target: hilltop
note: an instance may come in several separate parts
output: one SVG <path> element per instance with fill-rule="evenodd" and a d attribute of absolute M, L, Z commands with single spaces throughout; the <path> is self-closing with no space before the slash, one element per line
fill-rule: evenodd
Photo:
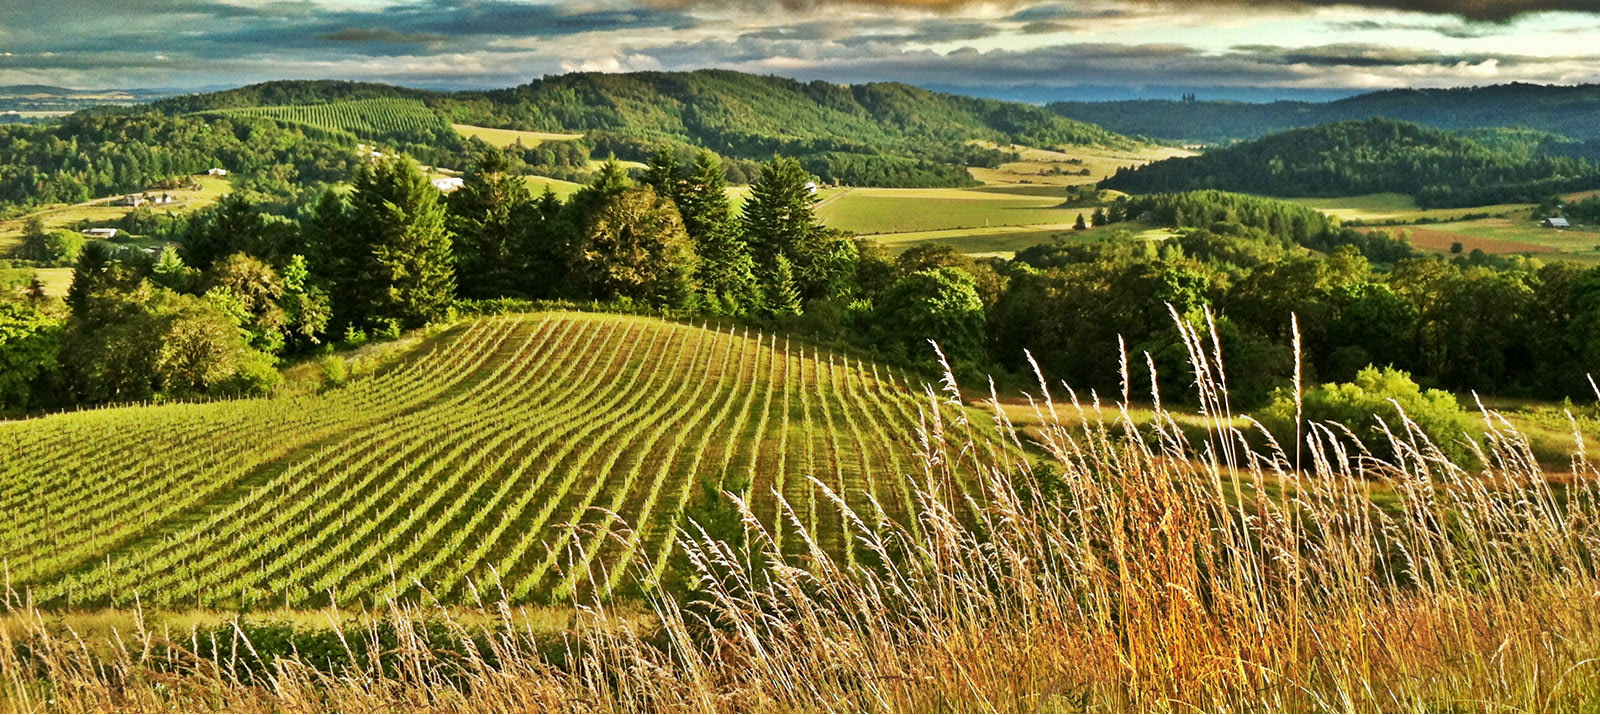
<path fill-rule="evenodd" d="M 1494 86 L 1444 89 L 1400 89 L 1375 92 L 1329 102 L 1284 101 L 1260 104 L 1231 101 L 1185 101 L 1145 100 L 1102 102 L 1055 102 L 1048 107 L 1064 116 L 1101 125 L 1112 131 L 1177 141 L 1219 143 L 1256 138 L 1285 130 L 1376 116 L 1408 121 L 1435 128 L 1457 130 L 1516 125 L 1562 135 L 1584 142 L 1600 142 L 1600 85 L 1561 86 L 1514 83 Z"/>
<path fill-rule="evenodd" d="M 1033 106 L 933 92 L 900 83 L 873 83 L 847 86 L 715 70 L 678 73 L 654 72 L 623 74 L 577 73 L 546 77 L 518 87 L 495 91 L 437 92 L 377 84 L 334 81 L 284 81 L 164 100 L 153 105 L 169 115 L 386 99 L 419 100 L 454 123 L 522 131 L 583 133 L 594 154 L 641 161 L 662 145 L 706 148 L 731 159 L 766 159 L 776 152 L 801 158 L 809 170 L 829 180 L 858 185 L 955 186 L 975 184 L 965 169 L 970 166 L 993 166 L 1013 157 L 1009 153 L 975 144 L 1040 147 L 1085 146 L 1126 149 L 1142 147 L 1143 142 Z"/>
<path fill-rule="evenodd" d="M 1507 149 L 1519 146 L 1514 134 L 1484 135 L 1504 148 L 1495 148 L 1460 135 L 1407 122 L 1374 118 L 1292 130 L 1192 157 L 1172 159 L 1120 171 L 1100 186 L 1135 193 L 1213 189 L 1287 197 L 1308 196 L 1332 197 L 1391 192 L 1413 195 L 1422 206 L 1450 207 L 1512 202 L 1535 202 L 1550 194 L 1587 188 L 1600 183 L 1600 165 L 1582 159 L 1533 155 Z"/>

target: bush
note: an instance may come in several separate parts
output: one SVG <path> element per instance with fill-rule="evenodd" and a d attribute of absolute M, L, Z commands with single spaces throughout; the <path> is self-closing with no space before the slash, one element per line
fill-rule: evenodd
<path fill-rule="evenodd" d="M 1457 464 L 1472 465 L 1476 458 L 1463 440 L 1469 429 L 1467 418 L 1452 394 L 1441 390 L 1422 390 L 1406 371 L 1368 366 L 1358 372 L 1354 381 L 1349 383 L 1328 383 L 1307 390 L 1302 398 L 1303 416 L 1306 423 L 1335 423 L 1348 427 L 1374 456 L 1388 460 L 1398 458 L 1390 441 L 1384 433 L 1384 427 L 1403 439 L 1407 433 L 1400 411 Z M 1294 436 L 1295 405 L 1293 392 L 1280 388 L 1263 414 L 1263 421 L 1286 446 Z M 1343 437 L 1343 431 L 1334 426 L 1334 431 Z"/>

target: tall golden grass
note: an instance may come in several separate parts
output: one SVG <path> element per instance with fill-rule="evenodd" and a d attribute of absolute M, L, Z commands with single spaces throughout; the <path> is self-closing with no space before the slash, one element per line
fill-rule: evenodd
<path fill-rule="evenodd" d="M 225 659 L 189 657 L 198 644 L 142 627 L 100 645 L 49 629 L 44 615 L 22 606 L 22 631 L 0 635 L 0 708 L 53 711 L 1062 711 L 1583 711 L 1600 709 L 1600 588 L 1595 561 L 1600 535 L 1596 469 L 1580 444 L 1567 475 L 1543 474 L 1525 440 L 1490 410 L 1480 470 L 1462 470 L 1410 422 L 1388 426 L 1391 459 L 1379 459 L 1335 425 L 1301 425 L 1297 450 L 1233 425 L 1221 352 L 1208 326 L 1184 326 L 1207 435 L 1191 442 L 1157 398 L 1155 425 L 1138 428 L 1126 412 L 1130 368 L 1123 358 L 1122 418 L 1105 422 L 1069 391 L 1056 400 L 1042 378 L 1037 404 L 1047 469 L 986 461 L 966 430 L 927 409 L 921 474 L 916 474 L 920 528 L 885 522 L 881 514 L 855 514 L 836 498 L 858 546 L 856 565 L 848 567 L 814 542 L 799 518 L 789 519 L 806 553 L 780 550 L 739 498 L 746 538 L 726 543 L 690 525 L 680 542 L 702 580 L 694 599 L 652 596 L 655 626 L 615 615 L 603 604 L 574 605 L 575 625 L 556 644 L 516 626 L 507 605 L 490 605 L 501 626 L 465 625 L 446 612 L 395 602 L 380 614 L 400 635 L 388 668 L 333 670 L 290 657 L 245 674 Z M 999 432 L 1020 445 L 1022 439 L 997 408 Z M 348 641 L 378 637 L 374 628 L 340 633 Z M 951 379 L 930 401 L 959 399 Z M 415 625 L 429 619 L 446 623 L 446 637 Z"/>

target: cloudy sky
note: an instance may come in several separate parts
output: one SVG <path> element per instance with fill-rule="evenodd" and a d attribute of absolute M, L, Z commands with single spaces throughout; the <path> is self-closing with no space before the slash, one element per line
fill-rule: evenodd
<path fill-rule="evenodd" d="M 80 87 L 209 87 L 283 78 L 348 78 L 435 87 L 508 87 L 545 74 L 577 70 L 616 71 L 715 67 L 845 82 L 888 80 L 989 91 L 1001 86 L 1272 87 L 1279 91 L 1464 85 L 1522 81 L 1567 83 L 1600 82 L 1600 0 L 900 0 L 333 0 L 0 0 L 0 84 L 41 83 Z"/>

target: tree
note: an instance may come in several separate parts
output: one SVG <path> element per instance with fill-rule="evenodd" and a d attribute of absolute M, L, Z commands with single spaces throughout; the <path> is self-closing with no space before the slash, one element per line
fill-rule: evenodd
<path fill-rule="evenodd" d="M 767 284 L 766 310 L 773 316 L 782 317 L 797 316 L 802 314 L 802 306 L 799 291 L 796 285 L 791 265 L 787 258 L 780 254 L 775 257 L 771 280 Z"/>
<path fill-rule="evenodd" d="M 694 300 L 694 276 L 698 260 L 678 212 L 670 201 L 661 197 L 650 186 L 637 186 L 624 189 L 613 195 L 590 214 L 579 235 L 572 268 L 592 296 L 604 298 L 622 297 L 676 307 L 686 306 Z"/>
<path fill-rule="evenodd" d="M 1089 227 L 1086 222 L 1084 215 L 1079 213 L 1073 226 L 1073 229 L 1078 231 L 1085 230 Z"/>
<path fill-rule="evenodd" d="M 1464 248 L 1462 242 L 1457 241 L 1451 243 L 1449 250 L 1451 254 L 1458 254 L 1462 253 Z"/>
<path fill-rule="evenodd" d="M 237 253 L 216 262 L 206 276 L 206 295 L 218 300 L 235 302 L 242 314 L 237 316 L 242 327 L 249 335 L 252 348 L 274 354 L 284 348 L 288 317 L 279 304 L 285 293 L 283 280 L 271 266 L 247 254 Z"/>
<path fill-rule="evenodd" d="M 84 236 L 76 232 L 64 230 L 51 231 L 46 229 L 41 219 L 37 216 L 29 218 L 25 226 L 19 253 L 24 258 L 45 263 L 70 265 L 77 260 L 85 244 Z"/>
<path fill-rule="evenodd" d="M 675 151 L 669 146 L 661 149 L 651 156 L 644 171 L 643 182 L 655 189 L 658 195 L 676 201 L 680 199 L 683 179 L 683 169 L 679 162 Z"/>
<path fill-rule="evenodd" d="M 151 268 L 151 277 L 156 283 L 174 291 L 185 292 L 192 290 L 200 272 L 189 267 L 183 260 L 179 252 L 174 246 L 164 246 Z"/>
<path fill-rule="evenodd" d="M 697 279 L 710 307 L 726 313 L 737 314 L 758 310 L 761 302 L 754 260 L 743 237 L 728 196 L 724 169 L 720 160 L 707 150 L 697 154 L 691 173 L 678 184 L 678 192 L 673 198 L 681 215 L 686 233 L 690 236 L 701 259 Z"/>
<path fill-rule="evenodd" d="M 509 164 L 505 155 L 498 151 L 488 151 L 480 155 L 472 168 L 467 172 L 463 187 L 449 195 L 450 225 L 456 256 L 457 283 L 461 293 L 467 297 L 489 298 L 530 293 L 525 286 L 527 262 L 523 252 L 524 234 L 539 228 L 532 196 L 522 178 L 509 173 Z"/>
<path fill-rule="evenodd" d="M 200 271 L 207 271 L 215 261 L 230 255 L 243 252 L 271 261 L 282 258 L 292 241 L 291 227 L 265 215 L 242 193 L 236 192 L 223 197 L 218 203 L 195 212 L 190 219 L 181 241 L 181 256 L 187 264 Z"/>
<path fill-rule="evenodd" d="M 341 280 L 351 283 L 353 305 L 334 307 L 345 315 L 345 323 L 372 325 L 390 323 L 403 327 L 417 327 L 443 318 L 448 314 L 455 291 L 452 244 L 441 194 L 410 160 L 396 156 L 362 168 L 355 178 L 345 230 L 351 235 L 352 263 L 342 272 Z"/>
<path fill-rule="evenodd" d="M 816 237 L 824 229 L 814 215 L 816 199 L 811 189 L 812 179 L 796 159 L 778 156 L 764 166 L 761 175 L 753 185 L 743 210 L 742 220 L 746 240 L 759 265 L 771 271 L 776 256 L 783 255 L 793 261 L 798 249 Z"/>
<path fill-rule="evenodd" d="M 943 267 L 912 273 L 899 279 L 878 302 L 875 312 L 876 324 L 891 348 L 915 361 L 932 356 L 927 340 L 935 341 L 953 365 L 964 371 L 984 362 L 985 316 L 983 302 L 970 275 L 958 269 Z"/>
<path fill-rule="evenodd" d="M 23 410 L 38 406 L 41 389 L 47 390 L 55 377 L 58 366 L 62 322 L 32 307 L 0 302 L 0 411 Z"/>
<path fill-rule="evenodd" d="M 1091 220 L 1094 227 L 1098 227 L 1106 225 L 1109 223 L 1107 212 L 1103 207 L 1097 207 L 1093 212 Z"/>
<path fill-rule="evenodd" d="M 293 255 L 281 273 L 284 291 L 280 305 L 284 313 L 286 323 L 285 338 L 285 348 L 291 352 L 319 344 L 332 316 L 331 304 L 327 292 L 313 284 L 307 260 L 302 255 Z"/>

